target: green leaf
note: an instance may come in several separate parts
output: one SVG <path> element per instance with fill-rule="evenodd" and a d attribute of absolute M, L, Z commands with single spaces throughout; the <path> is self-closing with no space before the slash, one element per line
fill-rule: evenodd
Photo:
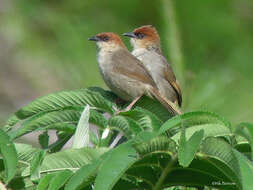
<path fill-rule="evenodd" d="M 249 143 L 248 142 L 244 142 L 244 144 L 242 141 L 241 143 L 237 143 L 234 147 L 235 149 L 239 151 L 239 152 L 243 154 L 249 159 L 251 159 L 251 147 Z"/>
<path fill-rule="evenodd" d="M 242 184 L 243 190 L 251 190 L 253 186 L 253 163 L 249 160 L 243 155 L 237 151 L 235 150 L 233 150 L 233 152 L 237 160 L 238 160 L 240 171 L 241 180 Z"/>
<path fill-rule="evenodd" d="M 124 116 L 117 115 L 112 117 L 108 120 L 108 124 L 109 128 L 118 130 L 123 132 L 125 136 L 129 139 L 135 135 L 136 135 L 143 130 L 142 129 L 140 125 L 134 120 L 128 117 L 124 117 Z"/>
<path fill-rule="evenodd" d="M 88 164 L 82 167 L 78 170 L 75 173 L 69 180 L 65 187 L 65 190 L 69 190 L 80 189 L 80 187 L 84 187 L 88 185 L 90 181 L 90 180 L 96 173 L 102 161 L 96 160 L 90 164 Z"/>
<path fill-rule="evenodd" d="M 95 110 L 90 110 L 90 118 L 89 122 L 103 129 L 106 128 L 107 124 L 107 120 L 104 115 Z"/>
<path fill-rule="evenodd" d="M 223 179 L 224 182 L 235 182 L 236 186 L 234 186 L 240 189 L 241 185 L 240 174 L 240 170 L 238 164 L 238 162 L 235 157 L 233 153 L 233 150 L 231 146 L 223 140 L 213 137 L 207 137 L 203 142 L 201 148 L 201 154 L 199 155 L 203 160 L 203 158 L 207 160 L 210 164 L 216 167 L 221 172 L 213 172 L 213 174 L 211 169 L 206 168 L 208 173 L 215 176 L 220 176 L 218 175 L 222 174 L 228 179 Z"/>
<path fill-rule="evenodd" d="M 43 133 L 39 135 L 39 142 L 42 148 L 44 149 L 48 148 L 49 142 L 49 136 L 47 131 L 43 132 Z"/>
<path fill-rule="evenodd" d="M 37 99 L 32 102 L 15 113 L 17 117 L 21 119 L 25 119 L 41 112 L 49 112 L 59 110 L 61 110 L 65 108 L 76 106 L 84 106 L 88 104 L 93 107 L 95 107 L 100 110 L 105 112 L 114 113 L 114 109 L 113 108 L 114 104 L 109 101 L 102 96 L 98 93 L 87 89 L 80 89 L 82 90 L 68 91 L 64 91 L 48 95 Z"/>
<path fill-rule="evenodd" d="M 110 101 L 111 102 L 113 102 L 119 97 L 111 91 L 107 90 L 102 89 L 104 88 L 96 87 L 89 87 L 88 90 L 99 93 L 101 95 L 106 99 Z"/>
<path fill-rule="evenodd" d="M 7 121 L 4 127 L 3 128 L 3 129 L 6 133 L 8 131 L 21 120 L 19 118 L 18 119 L 16 115 L 12 115 Z"/>
<path fill-rule="evenodd" d="M 103 154 L 108 151 L 108 148 L 98 148 L 94 149 L 90 148 L 82 148 L 80 149 L 68 149 L 60 152 L 49 154 L 46 155 L 41 165 L 40 169 L 40 173 L 48 173 L 58 171 L 63 171 L 67 169 L 74 171 L 78 170 L 78 169 L 87 164 L 90 164 L 93 160 L 97 159 Z M 31 174 L 30 173 L 29 169 L 25 169 L 22 173 L 22 176 L 28 176 Z"/>
<path fill-rule="evenodd" d="M 63 147 L 69 140 L 72 136 L 73 135 L 66 132 L 60 131 L 58 132 L 57 133 L 57 141 L 50 145 L 49 146 L 48 148 L 50 153 L 52 153 L 60 151 Z"/>
<path fill-rule="evenodd" d="M 151 113 L 155 115 L 164 122 L 171 118 L 172 116 L 170 112 L 158 101 L 154 99 L 152 99 L 146 96 L 142 96 L 141 99 L 138 100 L 136 104 L 136 106 L 140 107 L 151 112 Z"/>
<path fill-rule="evenodd" d="M 17 151 L 18 156 L 18 160 L 27 165 L 28 166 L 29 166 L 32 159 L 34 158 L 35 154 L 36 154 L 42 150 L 37 148 L 32 147 L 32 145 L 25 144 L 19 143 L 15 143 L 15 147 Z"/>
<path fill-rule="evenodd" d="M 56 174 L 55 173 L 51 173 L 49 174 L 48 174 L 44 176 L 41 178 L 39 183 L 37 187 L 37 190 L 47 190 L 49 185 L 51 182 L 53 178 Z"/>
<path fill-rule="evenodd" d="M 253 159 L 253 124 L 249 123 L 243 123 L 239 124 L 236 128 L 235 131 L 236 134 L 241 136 L 245 138 L 249 143 L 251 147 L 251 159 Z"/>
<path fill-rule="evenodd" d="M 72 148 L 77 148 L 88 147 L 89 145 L 89 117 L 90 113 L 89 110 L 89 105 L 87 105 L 82 113 L 79 121 L 75 132 L 74 137 Z"/>
<path fill-rule="evenodd" d="M 133 163 L 137 161 L 138 157 L 138 155 L 135 150 L 131 147 L 131 144 L 127 143 L 120 145 L 116 148 L 110 152 L 110 156 L 107 157 L 104 161 L 97 175 L 95 182 L 94 189 L 96 190 L 100 190 L 111 189 L 124 173 Z"/>
<path fill-rule="evenodd" d="M 135 147 L 136 151 L 142 156 L 159 151 L 164 151 L 174 153 L 176 153 L 177 149 L 176 143 L 171 139 L 170 139 L 165 136 L 158 136 L 153 138 L 147 142 L 144 142 L 136 144 Z"/>
<path fill-rule="evenodd" d="M 42 112 L 42 113 L 36 115 L 28 119 L 20 125 L 22 126 L 17 129 L 17 130 L 9 132 L 12 138 L 16 138 L 33 131 L 48 130 L 52 129 L 60 131 L 64 131 L 72 133 L 74 133 L 77 124 L 80 118 L 83 108 L 78 109 L 74 110 L 70 110 L 66 109 L 66 110 L 55 111 L 47 113 Z M 105 117 L 100 113 L 99 113 L 95 110 L 90 110 L 90 122 L 102 128 L 106 126 L 107 121 Z"/>
<path fill-rule="evenodd" d="M 10 181 L 10 182 L 7 187 L 8 189 L 9 190 L 34 190 L 36 189 L 36 185 L 29 179 L 31 178 L 22 178 L 18 176 L 14 178 Z"/>
<path fill-rule="evenodd" d="M 216 124 L 226 126 L 230 131 L 231 129 L 231 124 L 223 118 L 216 114 L 211 112 L 199 111 L 195 111 L 197 112 L 190 112 L 182 114 L 183 115 L 178 115 L 169 120 L 162 125 L 159 131 L 160 134 L 165 132 L 166 131 L 168 132 L 170 136 L 172 136 L 179 132 L 181 128 L 182 125 L 187 128 L 198 125 L 211 124 Z"/>
<path fill-rule="evenodd" d="M 217 124 L 201 124 L 203 125 L 198 125 L 192 126 L 188 128 L 187 129 L 185 133 L 186 133 L 185 135 L 187 139 L 191 137 L 196 131 L 203 130 L 204 130 L 204 138 L 206 138 L 211 136 L 218 137 L 222 137 L 229 136 L 233 133 L 230 130 L 230 129 L 223 125 Z M 181 132 L 177 132 L 174 136 L 170 137 L 175 141 L 178 142 L 180 138 L 181 134 Z"/>
<path fill-rule="evenodd" d="M 11 142 L 9 137 L 4 131 L 0 129 L 0 151 L 1 155 L 3 158 L 5 171 L 4 172 L 4 180 L 6 184 L 14 177 L 16 172 L 17 168 L 18 161 L 17 154 L 15 147 L 12 141 Z"/>
<path fill-rule="evenodd" d="M 158 133 L 156 132 L 155 132 L 144 131 L 140 132 L 137 136 L 133 138 L 130 142 L 135 146 L 141 143 L 147 143 L 151 141 L 152 139 L 157 137 L 158 135 Z"/>
<path fill-rule="evenodd" d="M 99 146 L 99 140 L 96 134 L 91 130 L 89 131 L 90 141 L 95 147 Z"/>
<path fill-rule="evenodd" d="M 32 117 L 28 119 L 20 125 L 22 126 L 18 128 L 18 129 L 10 133 L 11 137 L 13 138 L 17 138 L 23 135 L 33 131 L 36 130 L 36 131 L 43 130 L 54 129 L 63 131 L 74 132 L 74 130 L 80 116 L 80 112 L 75 110 L 64 110 L 62 111 L 56 111 L 48 113 L 43 112 Z"/>
<path fill-rule="evenodd" d="M 183 127 L 182 131 L 179 144 L 178 156 L 179 164 L 184 167 L 188 167 L 192 160 L 193 160 L 196 153 L 200 145 L 204 135 L 204 130 L 201 130 L 196 132 L 187 140 L 185 136 L 185 130 Z"/>
<path fill-rule="evenodd" d="M 62 171 L 56 174 L 51 181 L 50 185 L 49 186 L 48 190 L 57 190 L 61 188 L 73 174 L 73 172 L 69 170 L 66 170 Z"/>
<path fill-rule="evenodd" d="M 109 157 L 112 150 L 111 150 L 109 151 L 108 151 L 103 154 L 101 154 L 101 156 L 94 160 L 90 163 L 83 166 L 78 170 L 75 173 L 70 179 L 66 185 L 65 188 L 65 190 L 82 189 L 85 187 L 87 187 L 90 183 L 94 181 L 95 176 L 101 163 Z M 86 188 L 84 189 L 86 190 Z"/>
<path fill-rule="evenodd" d="M 38 181 L 40 177 L 40 167 L 44 158 L 46 154 L 46 151 L 42 150 L 38 152 L 37 152 L 34 156 L 31 162 L 30 169 L 30 171 L 31 177 L 30 177 L 32 181 Z"/>
<path fill-rule="evenodd" d="M 134 120 L 141 126 L 143 130 L 150 131 L 158 131 L 161 126 L 163 122 L 156 116 L 150 112 L 144 109 L 138 107 L 133 110 L 132 110 L 125 112 L 121 112 L 119 115 L 123 116 L 128 117 Z"/>

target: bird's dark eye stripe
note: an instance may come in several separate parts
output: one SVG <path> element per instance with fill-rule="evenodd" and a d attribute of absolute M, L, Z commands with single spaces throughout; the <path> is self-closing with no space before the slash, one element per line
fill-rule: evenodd
<path fill-rule="evenodd" d="M 108 41 L 109 39 L 109 37 L 107 36 L 103 36 L 99 38 L 102 40 L 100 41 Z"/>
<path fill-rule="evenodd" d="M 145 34 L 141 33 L 137 33 L 135 34 L 139 40 L 140 39 L 141 39 L 145 37 Z"/>

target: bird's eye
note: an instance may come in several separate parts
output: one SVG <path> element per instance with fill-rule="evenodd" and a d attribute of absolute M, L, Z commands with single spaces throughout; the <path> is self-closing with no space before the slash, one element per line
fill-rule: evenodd
<path fill-rule="evenodd" d="M 108 36 L 104 36 L 100 38 L 102 40 L 100 41 L 105 41 L 105 42 L 109 40 L 109 37 Z"/>
<path fill-rule="evenodd" d="M 134 35 L 136 35 L 138 39 L 143 39 L 145 36 L 145 34 L 141 33 L 137 33 Z"/>

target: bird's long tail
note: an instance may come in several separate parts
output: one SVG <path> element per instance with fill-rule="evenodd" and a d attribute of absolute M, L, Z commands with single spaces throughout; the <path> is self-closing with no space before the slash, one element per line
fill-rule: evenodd
<path fill-rule="evenodd" d="M 153 88 L 152 91 L 152 95 L 165 107 L 166 107 L 169 112 L 174 115 L 179 115 L 183 113 L 176 107 L 176 105 L 161 95 L 159 91 L 157 89 Z"/>

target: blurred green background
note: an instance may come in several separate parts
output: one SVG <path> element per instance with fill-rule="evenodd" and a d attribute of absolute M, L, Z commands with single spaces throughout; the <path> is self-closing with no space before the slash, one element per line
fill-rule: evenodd
<path fill-rule="evenodd" d="M 206 110 L 217 112 L 231 121 L 235 124 L 244 121 L 253 122 L 253 90 L 252 86 L 253 78 L 253 0 L 183 0 L 179 1 L 167 0 L 131 0 L 127 1 L 113 0 L 60 0 L 0 0 L 0 124 L 4 122 L 8 115 L 35 98 L 56 91 L 83 88 L 91 86 L 105 86 L 99 73 L 96 58 L 96 45 L 86 40 L 91 36 L 99 32 L 112 31 L 120 34 L 132 30 L 136 27 L 147 24 L 152 24 L 157 28 L 161 36 L 164 53 L 172 63 L 174 69 L 183 87 L 183 111 Z M 128 39 L 124 38 L 124 42 L 130 48 Z"/>

